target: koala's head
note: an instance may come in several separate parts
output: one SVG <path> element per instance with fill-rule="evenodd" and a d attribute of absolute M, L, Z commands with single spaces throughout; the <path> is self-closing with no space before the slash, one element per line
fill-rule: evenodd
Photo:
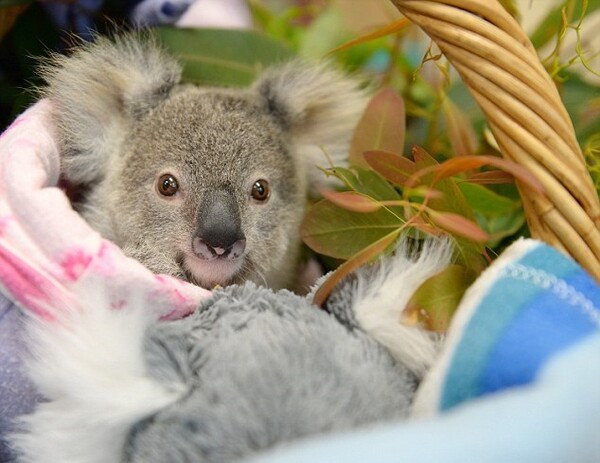
<path fill-rule="evenodd" d="M 127 35 L 111 40 L 104 38 L 75 52 L 70 58 L 59 57 L 46 70 L 47 94 L 54 102 L 62 169 L 65 180 L 86 192 L 77 206 L 92 226 L 155 272 L 170 274 L 206 287 L 251 280 L 274 287 L 288 286 L 294 278 L 299 239 L 299 227 L 312 174 L 323 149 L 335 159 L 345 155 L 351 133 L 363 106 L 363 95 L 352 81 L 327 68 L 295 62 L 267 71 L 248 89 L 203 88 L 181 83 L 181 69 L 175 60 L 165 54 L 152 40 Z"/>

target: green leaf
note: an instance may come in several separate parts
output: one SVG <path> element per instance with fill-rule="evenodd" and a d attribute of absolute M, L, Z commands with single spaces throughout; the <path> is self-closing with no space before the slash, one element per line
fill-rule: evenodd
<path fill-rule="evenodd" d="M 477 218 L 479 222 L 489 235 L 489 239 L 487 245 L 492 248 L 496 248 L 500 243 L 503 240 L 516 234 L 522 230 L 526 222 L 524 212 L 521 208 L 517 208 L 508 213 L 500 215 L 488 217 L 481 216 L 477 213 Z"/>
<path fill-rule="evenodd" d="M 301 229 L 301 235 L 305 243 L 316 252 L 333 257 L 343 259 L 348 259 L 359 252 L 393 231 L 403 226 L 405 222 L 403 218 L 388 208 L 383 208 L 374 212 L 366 213 L 353 212 L 342 208 L 327 200 L 322 200 L 311 207 L 304 219 Z"/>
<path fill-rule="evenodd" d="M 264 34 L 278 41 L 285 43 L 297 52 L 300 40 L 303 33 L 302 22 L 303 9 L 298 6 L 289 6 L 281 5 L 280 7 L 271 9 L 257 1 L 248 2 L 251 11 L 251 15 L 258 29 L 264 32 Z"/>
<path fill-rule="evenodd" d="M 338 8 L 330 7 L 318 15 L 301 37 L 298 51 L 299 55 L 312 59 L 319 59 L 329 53 L 331 49 L 343 42 L 347 37 L 343 29 L 343 23 L 341 13 Z"/>
<path fill-rule="evenodd" d="M 457 214 L 471 221 L 475 221 L 475 215 L 472 208 L 459 188 L 455 179 L 451 177 L 436 182 L 432 187 L 443 194 L 441 198 L 432 198 L 428 203 L 428 207 L 439 212 L 448 212 Z M 481 271 L 484 267 L 485 262 L 482 257 L 484 252 L 484 246 L 480 243 L 465 239 L 458 236 L 454 236 L 456 247 L 456 253 L 458 262 L 464 264 L 471 269 L 475 271 Z M 421 148 L 415 147 L 413 150 L 413 155 L 418 169 L 425 169 L 439 164 L 431 155 Z M 435 176 L 433 172 L 422 177 L 422 183 L 430 186 Z"/>
<path fill-rule="evenodd" d="M 582 140 L 600 133 L 600 118 L 594 110 L 594 104 L 597 108 L 599 95 L 598 85 L 587 83 L 574 73 L 565 72 L 566 81 L 561 86 L 561 93 L 563 102 L 572 119 L 574 120 L 574 124 L 578 139 Z M 591 111 L 592 115 L 588 116 Z"/>
<path fill-rule="evenodd" d="M 483 215 L 490 216 L 494 216 L 511 213 L 521 205 L 510 199 L 500 195 L 487 188 L 480 185 L 467 182 L 459 182 L 458 186 L 468 202 L 473 209 Z"/>
<path fill-rule="evenodd" d="M 448 137 L 454 155 L 471 155 L 476 153 L 478 148 L 478 143 L 477 136 L 471 122 L 463 110 L 453 103 L 449 98 L 445 98 L 441 107 L 446 123 L 448 133 Z"/>
<path fill-rule="evenodd" d="M 572 21 L 581 17 L 583 2 L 579 0 L 575 1 L 571 0 L 566 0 L 549 10 L 547 15 L 532 34 L 530 38 L 533 44 L 537 50 L 554 38 L 560 33 L 562 25 L 562 12 L 563 8 L 567 8 L 567 18 Z M 600 0 L 589 0 L 587 5 L 586 16 L 588 16 L 594 11 L 600 8 Z"/>
<path fill-rule="evenodd" d="M 588 170 L 593 180 L 594 184 L 600 198 L 600 131 L 590 137 L 585 143 L 583 150 Z"/>
<path fill-rule="evenodd" d="M 561 11 L 564 5 L 560 4 L 550 10 L 548 14 L 531 35 L 530 38 L 535 48 L 538 49 L 555 37 L 556 37 L 560 30 L 561 24 Z"/>
<path fill-rule="evenodd" d="M 499 2 L 508 13 L 515 18 L 518 17 L 518 12 L 519 14 L 518 8 L 515 2 L 515 0 L 499 0 Z"/>
<path fill-rule="evenodd" d="M 363 153 L 363 157 L 371 168 L 395 185 L 400 186 L 404 186 L 409 177 L 416 172 L 416 166 L 414 162 L 405 157 L 398 154 L 380 150 L 378 151 L 367 151 Z"/>
<path fill-rule="evenodd" d="M 369 103 L 354 132 L 351 144 L 349 158 L 351 164 L 361 167 L 369 167 L 362 154 L 367 151 L 379 150 L 395 153 L 402 153 L 404 148 L 404 138 L 406 121 L 404 103 L 401 97 L 391 88 L 384 88 L 375 95 Z"/>
<path fill-rule="evenodd" d="M 441 332 L 447 331 L 452 318 L 466 290 L 475 280 L 476 273 L 460 265 L 451 265 L 441 272 L 428 279 L 419 287 L 410 300 L 405 311 L 405 322 L 419 324 L 432 331 Z"/>
<path fill-rule="evenodd" d="M 362 194 L 367 195 L 376 200 L 383 201 L 401 199 L 400 194 L 383 178 L 376 172 L 358 167 L 353 168 L 352 170 L 340 167 L 334 167 L 335 175 L 347 185 L 351 189 Z"/>
<path fill-rule="evenodd" d="M 330 50 L 328 54 L 330 54 L 345 50 L 355 46 L 370 42 L 389 35 L 395 34 L 408 27 L 412 23 L 405 17 L 401 17 L 400 19 L 396 20 L 391 23 L 376 29 L 362 36 L 353 39 L 332 50 Z"/>
<path fill-rule="evenodd" d="M 468 202 L 474 209 L 477 221 L 484 230 L 488 233 L 489 237 L 487 245 L 491 247 L 497 246 L 502 239 L 513 235 L 522 228 L 525 222 L 525 218 L 520 200 L 514 200 L 498 194 L 480 185 L 465 182 L 458 185 Z"/>
<path fill-rule="evenodd" d="M 438 211 L 451 212 L 456 213 L 470 219 L 474 218 L 472 209 L 469 205 L 464 196 L 458 187 L 456 180 L 450 177 L 442 179 L 431 185 L 435 177 L 435 173 L 430 173 L 423 176 L 421 183 L 429 186 L 442 193 L 442 197 L 432 199 L 428 205 L 432 208 Z M 413 150 L 417 170 L 425 169 L 439 164 L 428 152 L 415 146 Z"/>
<path fill-rule="evenodd" d="M 250 84 L 264 68 L 290 59 L 293 55 L 289 49 L 280 43 L 253 31 L 220 29 L 183 29 L 168 27 L 156 28 L 158 38 L 182 63 L 184 68 L 183 75 L 184 80 L 200 85 L 227 86 L 244 86 Z"/>
<path fill-rule="evenodd" d="M 383 253 L 393 244 L 400 234 L 400 230 L 394 230 L 371 244 L 367 247 L 361 250 L 339 266 L 327 279 L 319 288 L 316 292 L 313 299 L 313 303 L 320 306 L 325 302 L 332 290 L 344 277 L 362 265 L 371 261 Z"/>

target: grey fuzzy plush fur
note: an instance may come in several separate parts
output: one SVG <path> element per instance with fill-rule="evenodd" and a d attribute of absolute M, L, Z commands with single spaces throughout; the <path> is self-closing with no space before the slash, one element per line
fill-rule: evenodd
<path fill-rule="evenodd" d="M 57 312 L 55 320 L 31 318 L 27 321 L 30 376 L 45 399 L 36 406 L 35 412 L 18 420 L 20 432 L 10 438 L 24 463 L 66 462 L 71 463 L 159 462 L 180 463 L 233 462 L 312 435 L 324 435 L 406 417 L 420 380 L 435 360 L 440 339 L 418 327 L 401 324 L 402 311 L 416 288 L 451 262 L 452 246 L 448 239 L 427 242 L 418 252 L 404 241 L 398 244 L 396 252 L 356 271 L 335 288 L 323 310 L 311 304 L 311 296 L 301 297 L 286 290 L 274 291 L 248 282 L 215 291 L 192 315 L 179 321 L 161 322 L 134 296 L 122 310 L 112 309 L 103 286 L 90 283 L 84 307 L 67 305 Z"/>
<path fill-rule="evenodd" d="M 152 327 L 146 339 L 146 359 L 149 372 L 163 384 L 186 383 L 190 392 L 181 400 L 137 424 L 130 433 L 125 448 L 125 461 L 138 463 L 179 462 L 213 463 L 234 461 L 278 444 L 310 435 L 332 432 L 406 416 L 418 379 L 404 365 L 393 359 L 389 352 L 360 329 L 350 311 L 353 288 L 348 282 L 339 289 L 335 298 L 335 316 L 309 304 L 308 300 L 285 291 L 274 293 L 249 283 L 244 286 L 232 286 L 218 292 L 188 319 Z"/>
<path fill-rule="evenodd" d="M 277 288 L 293 286 L 300 240 L 298 231 L 316 164 L 326 165 L 323 149 L 337 162 L 346 155 L 351 133 L 364 106 L 364 96 L 355 82 L 325 66 L 295 62 L 265 71 L 249 89 L 201 88 L 181 83 L 181 66 L 149 37 L 128 34 L 111 38 L 99 37 L 95 43 L 82 46 L 69 57 L 58 56 L 42 70 L 48 85 L 44 94 L 53 101 L 63 178 L 83 194 L 75 206 L 92 226 L 156 273 L 166 273 L 206 287 L 251 281 Z M 199 254 L 194 241 L 209 224 L 217 241 L 226 234 L 246 244 L 243 255 L 208 259 Z M 159 195 L 156 184 L 164 173 L 174 175 L 180 188 L 172 198 Z M 267 201 L 257 202 L 251 196 L 252 187 L 258 179 L 268 180 L 270 195 Z"/>

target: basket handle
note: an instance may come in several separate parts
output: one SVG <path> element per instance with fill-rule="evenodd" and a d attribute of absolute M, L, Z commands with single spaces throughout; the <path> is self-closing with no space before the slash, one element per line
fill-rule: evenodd
<path fill-rule="evenodd" d="M 600 282 L 600 206 L 595 188 L 589 174 L 570 119 L 554 83 L 541 63 L 531 42 L 520 26 L 496 0 L 391 0 L 398 10 L 428 34 L 456 69 L 485 114 L 503 156 L 528 169 L 544 186 L 543 193 L 534 191 L 516 181 L 532 235 L 571 255 Z"/>

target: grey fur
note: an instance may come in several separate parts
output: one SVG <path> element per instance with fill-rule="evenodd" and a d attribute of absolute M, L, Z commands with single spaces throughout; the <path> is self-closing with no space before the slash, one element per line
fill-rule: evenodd
<path fill-rule="evenodd" d="M 300 241 L 298 231 L 313 170 L 322 148 L 335 160 L 345 156 L 351 132 L 364 106 L 364 98 L 354 82 L 327 67 L 295 62 L 265 72 L 252 87 L 245 89 L 198 88 L 180 83 L 181 68 L 151 38 L 125 34 L 114 39 L 99 38 L 96 43 L 82 47 L 69 58 L 58 57 L 44 71 L 48 86 L 46 94 L 55 102 L 55 116 L 64 177 L 84 192 L 83 198 L 76 206 L 91 225 L 153 271 L 173 275 L 206 287 L 251 281 L 265 283 L 274 288 L 288 287 L 293 284 Z M 193 238 L 198 234 L 200 213 L 215 196 L 224 197 L 231 224 L 240 224 L 231 236 L 244 236 L 246 253 L 234 262 L 223 259 L 209 261 L 194 254 Z M 157 179 L 164 173 L 175 174 L 181 190 L 175 197 L 161 197 L 156 190 Z M 259 203 L 249 196 L 252 186 L 257 179 L 268 179 L 272 194 L 267 202 Z"/>
<path fill-rule="evenodd" d="M 352 284 L 342 285 L 336 296 L 336 317 L 311 305 L 307 300 L 284 290 L 277 293 L 247 283 L 244 287 L 232 286 L 216 292 L 192 317 L 177 322 L 155 325 L 148 334 L 145 348 L 148 371 L 163 384 L 181 383 L 189 385 L 189 394 L 182 400 L 139 423 L 130 433 L 123 461 L 139 463 L 168 462 L 216 463 L 233 461 L 279 444 L 310 435 L 343 430 L 378 422 L 405 417 L 417 385 L 417 378 L 355 324 L 350 310 L 353 293 Z M 349 320 L 348 326 L 339 320 Z"/>

